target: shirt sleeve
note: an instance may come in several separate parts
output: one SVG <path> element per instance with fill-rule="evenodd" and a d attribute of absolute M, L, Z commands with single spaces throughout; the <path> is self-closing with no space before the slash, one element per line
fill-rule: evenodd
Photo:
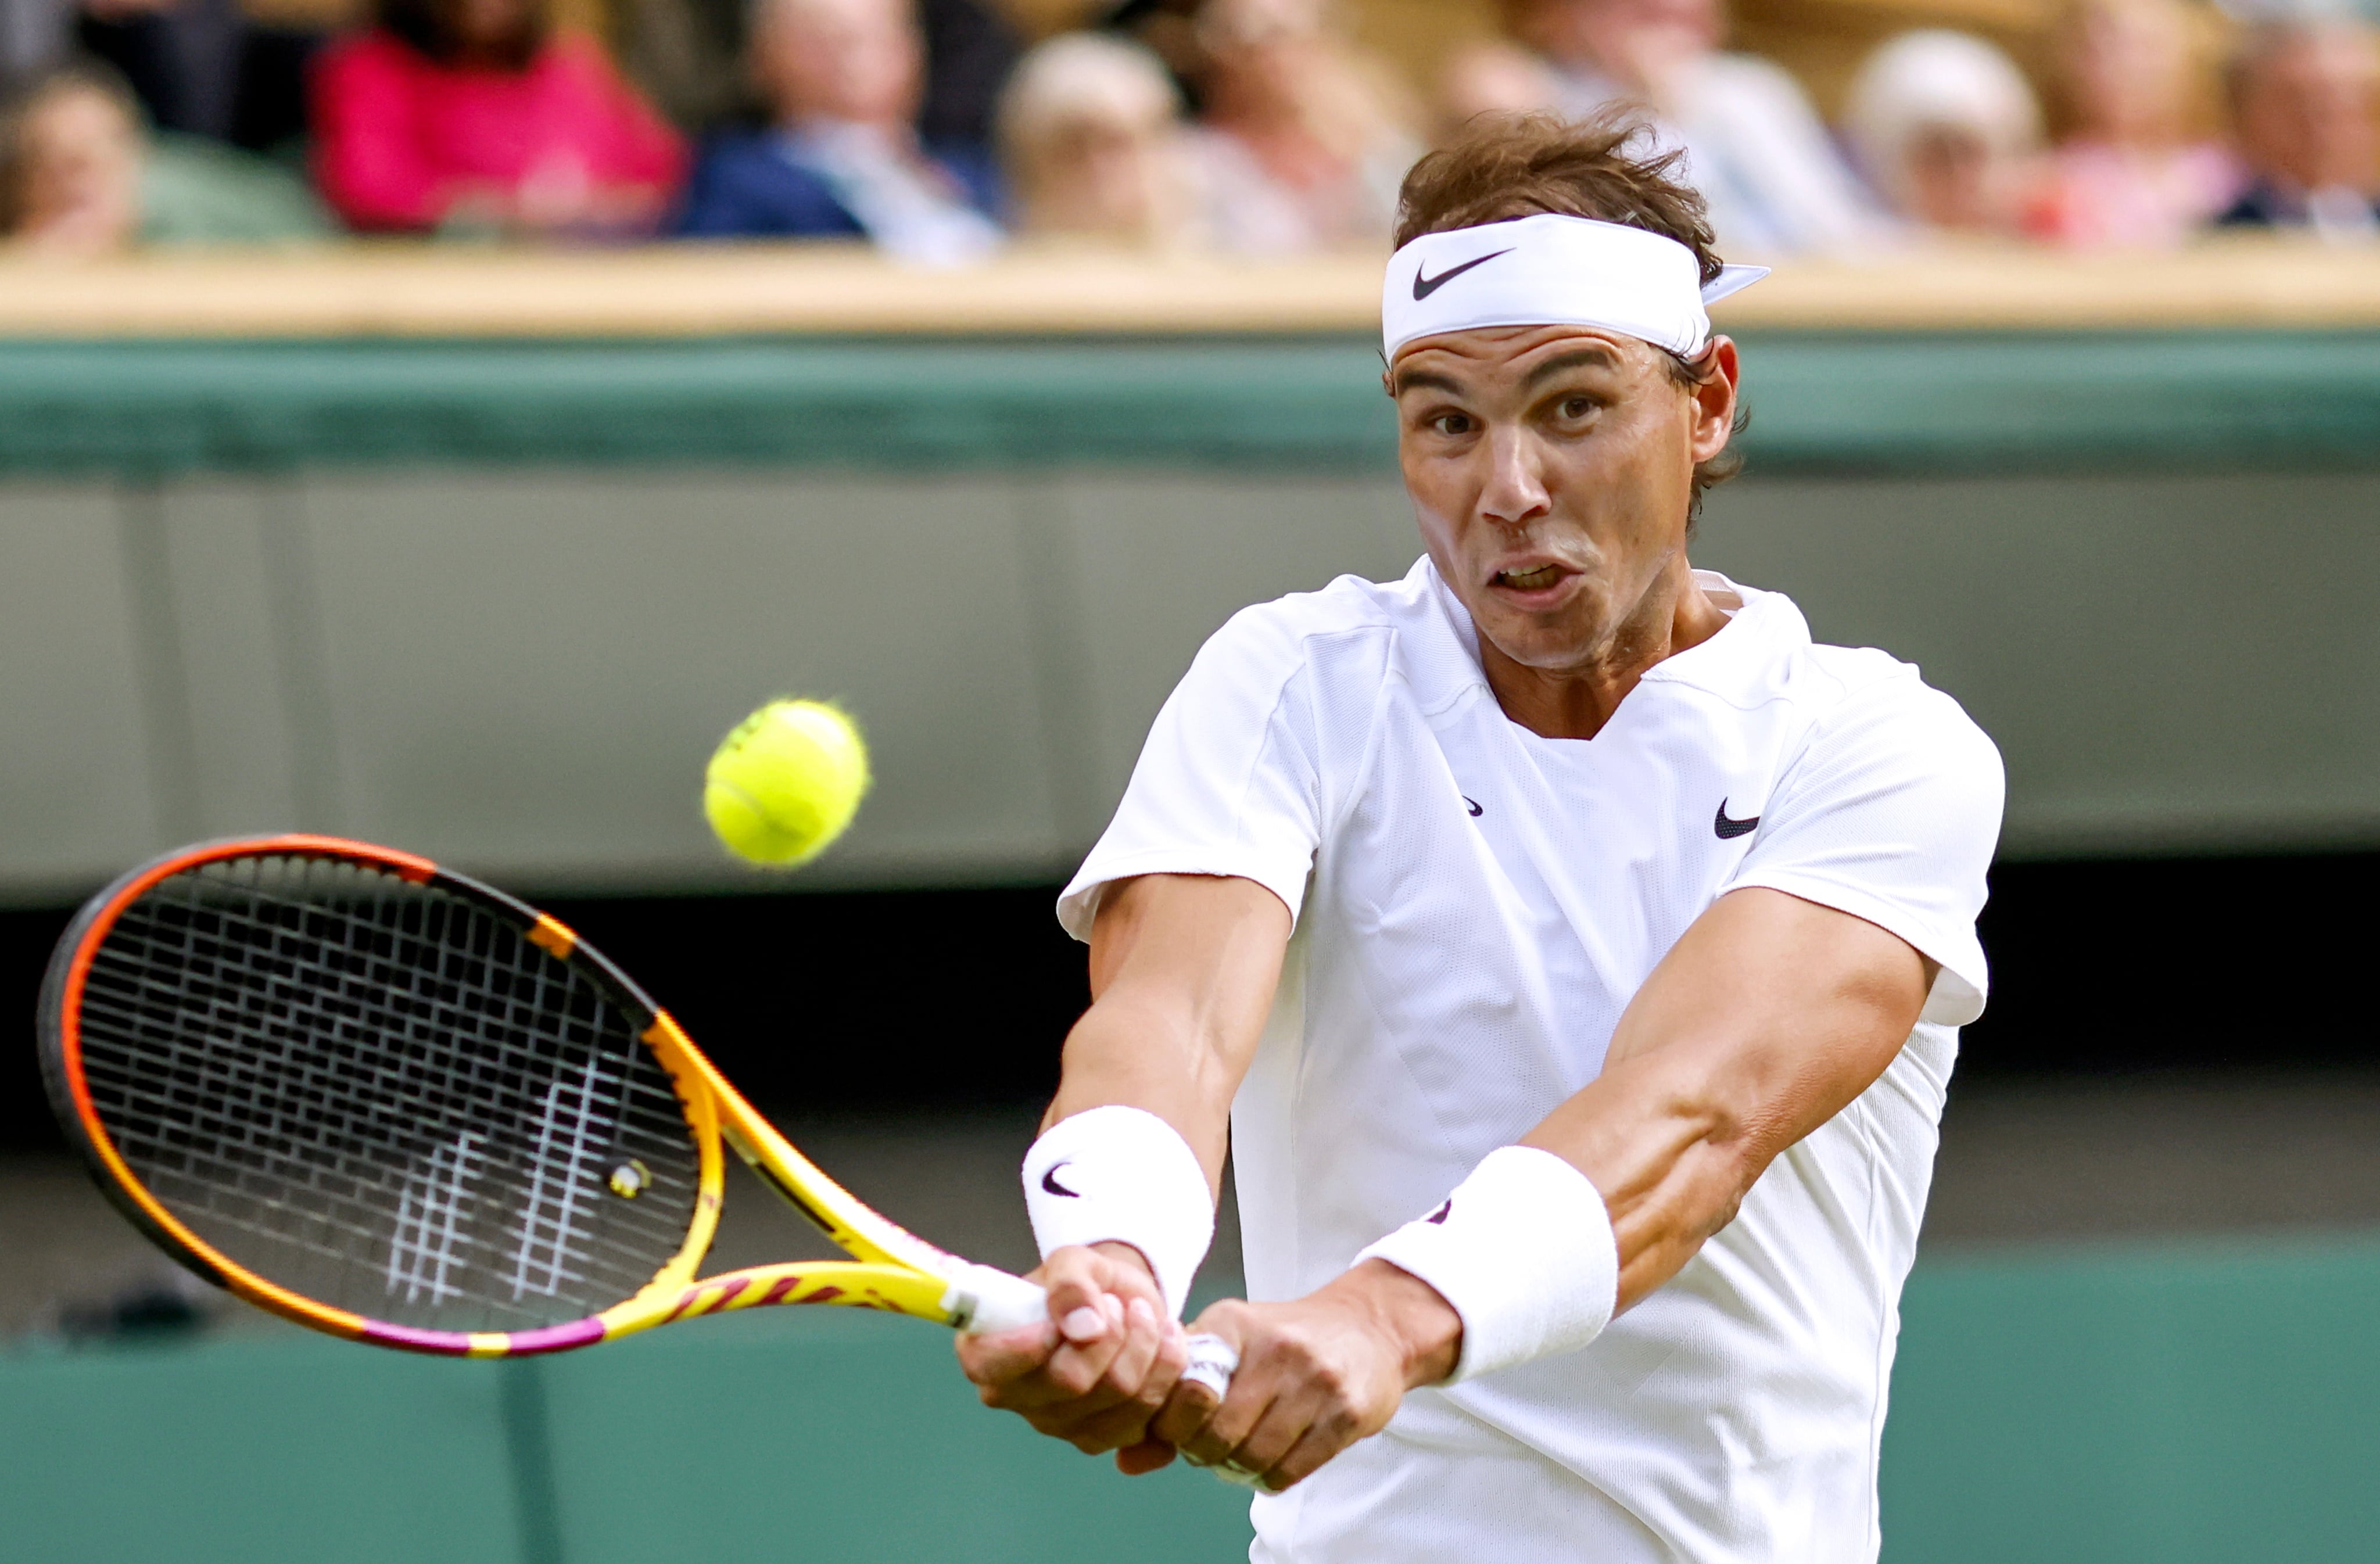
<path fill-rule="evenodd" d="M 1158 715 L 1112 821 L 1059 900 L 1059 920 L 1075 938 L 1087 940 L 1102 891 L 1114 881 L 1149 874 L 1196 874 L 1245 878 L 1273 891 L 1297 918 L 1322 831 L 1321 791 L 1303 640 L 1267 607 L 1244 611 L 1209 639 Z"/>
<path fill-rule="evenodd" d="M 1911 672 L 1857 690 L 1821 721 L 1767 803 L 1753 847 L 1723 891 L 1763 886 L 1846 912 L 1887 929 L 1940 965 L 1921 1020 L 1963 1025 L 1981 1014 L 1988 987 L 1986 963 L 1974 930 L 2000 826 L 2004 792 L 2003 771 L 1998 749 L 1954 700 L 1925 685 Z"/>

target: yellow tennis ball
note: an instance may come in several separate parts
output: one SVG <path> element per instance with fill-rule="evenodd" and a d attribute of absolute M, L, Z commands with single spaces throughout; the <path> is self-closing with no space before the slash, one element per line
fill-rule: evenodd
<path fill-rule="evenodd" d="M 783 867 L 797 867 L 816 857 L 837 839 L 853 818 L 870 781 L 865 745 L 851 719 L 834 706 L 815 700 L 786 698 L 765 705 L 732 730 L 710 760 L 705 778 L 704 812 L 715 834 L 731 851 L 754 863 Z"/>

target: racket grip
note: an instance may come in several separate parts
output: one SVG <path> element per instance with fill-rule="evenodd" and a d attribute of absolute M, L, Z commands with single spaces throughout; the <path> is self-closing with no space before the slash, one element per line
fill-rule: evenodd
<path fill-rule="evenodd" d="M 962 1328 L 969 1334 L 1003 1330 L 1048 1319 L 1047 1293 L 1039 1285 L 992 1267 L 960 1262 L 948 1279 L 953 1294 L 972 1294 L 973 1305 Z"/>

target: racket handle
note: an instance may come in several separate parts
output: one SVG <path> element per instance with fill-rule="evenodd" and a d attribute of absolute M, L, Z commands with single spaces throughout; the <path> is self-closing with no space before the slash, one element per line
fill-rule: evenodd
<path fill-rule="evenodd" d="M 1213 1334 L 1196 1333 L 1187 1338 L 1188 1362 L 1180 1376 L 1180 1381 L 1199 1384 L 1210 1390 L 1220 1401 L 1226 1395 L 1232 1378 L 1239 1364 L 1239 1352 L 1231 1343 Z"/>
<path fill-rule="evenodd" d="M 946 1300 L 946 1308 L 960 1295 L 971 1294 L 974 1302 L 963 1329 L 970 1334 L 1004 1330 L 1048 1319 L 1047 1293 L 1040 1286 L 1001 1270 L 961 1261 L 948 1274 L 953 1297 Z"/>
<path fill-rule="evenodd" d="M 1182 1382 L 1197 1383 L 1213 1392 L 1219 1400 L 1227 1393 L 1232 1378 L 1239 1366 L 1240 1353 L 1231 1343 L 1210 1333 L 1195 1333 L 1188 1338 L 1189 1360 L 1180 1377 Z M 1220 1480 L 1241 1486 L 1253 1487 L 1259 1485 L 1260 1474 L 1228 1461 L 1203 1467 Z"/>

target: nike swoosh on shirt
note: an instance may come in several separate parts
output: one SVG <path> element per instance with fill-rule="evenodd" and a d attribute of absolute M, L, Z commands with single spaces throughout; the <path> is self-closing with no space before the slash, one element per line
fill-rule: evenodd
<path fill-rule="evenodd" d="M 1432 278 L 1425 278 L 1421 265 L 1417 264 L 1412 285 L 1412 297 L 1416 301 L 1424 300 L 1448 282 L 1468 271 L 1512 251 L 1508 249 L 1491 252 L 1453 267 Z"/>
<path fill-rule="evenodd" d="M 1477 818 L 1483 815 L 1484 811 L 1482 806 L 1466 795 L 1463 795 L 1469 815 L 1474 818 Z"/>
<path fill-rule="evenodd" d="M 1443 1225 L 1451 1213 L 1451 1196 L 1434 1212 L 1424 1219 L 1427 1223 Z"/>
<path fill-rule="evenodd" d="M 1040 1182 L 1043 1190 L 1053 1195 L 1066 1197 L 1079 1197 L 1079 1193 L 1064 1187 L 1056 1182 L 1055 1173 L 1069 1163 L 1062 1160 L 1046 1170 Z"/>
<path fill-rule="evenodd" d="M 1730 818 L 1727 813 L 1727 800 L 1723 798 L 1716 816 L 1714 825 L 1715 835 L 1721 840 L 1730 840 L 1748 834 L 1755 829 L 1761 821 L 1759 816 L 1740 819 Z"/>

